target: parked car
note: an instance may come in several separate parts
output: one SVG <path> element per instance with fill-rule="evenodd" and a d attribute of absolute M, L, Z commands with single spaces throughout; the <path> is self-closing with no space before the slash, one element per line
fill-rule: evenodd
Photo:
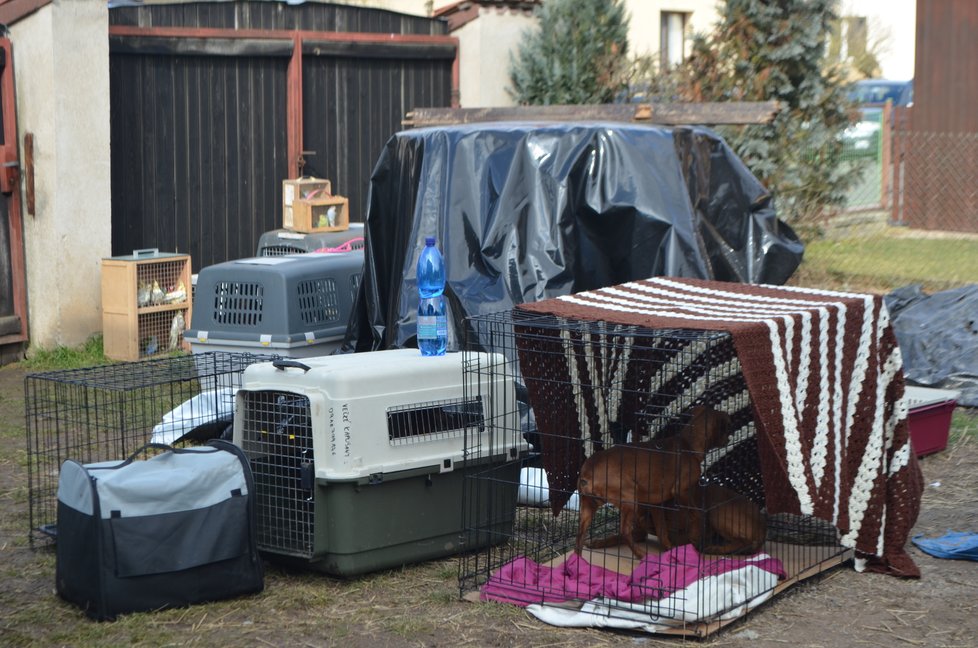
<path fill-rule="evenodd" d="M 861 116 L 859 121 L 844 130 L 841 137 L 844 145 L 844 156 L 853 158 L 877 157 L 880 145 L 880 135 L 882 120 L 882 109 L 877 107 L 860 107 Z"/>
<path fill-rule="evenodd" d="M 861 105 L 872 104 L 881 105 L 891 100 L 894 106 L 908 106 L 913 104 L 913 80 L 905 81 L 899 81 L 880 79 L 867 79 L 853 83 L 848 89 L 848 98 Z"/>
<path fill-rule="evenodd" d="M 850 157 L 877 157 L 879 153 L 882 118 L 882 105 L 889 101 L 895 106 L 907 106 L 913 103 L 913 81 L 897 81 L 881 79 L 868 79 L 856 82 L 848 88 L 848 97 L 859 105 L 861 115 L 860 120 L 845 130 L 842 135 L 846 155 Z"/>

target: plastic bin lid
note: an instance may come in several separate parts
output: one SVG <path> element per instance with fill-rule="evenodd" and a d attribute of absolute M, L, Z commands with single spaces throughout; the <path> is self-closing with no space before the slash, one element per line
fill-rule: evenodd
<path fill-rule="evenodd" d="M 913 386 L 908 385 L 905 389 L 905 393 L 908 403 L 910 409 L 951 401 L 957 401 L 960 396 L 960 391 Z"/>

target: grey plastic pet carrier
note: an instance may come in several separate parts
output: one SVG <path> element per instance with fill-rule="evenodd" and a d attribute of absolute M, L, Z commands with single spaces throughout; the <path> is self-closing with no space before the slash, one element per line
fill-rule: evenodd
<path fill-rule="evenodd" d="M 304 233 L 285 229 L 278 229 L 265 232 L 259 240 L 256 256 L 263 257 L 306 253 L 324 249 L 328 250 L 344 246 L 352 250 L 364 249 L 364 225 L 360 223 L 350 223 L 348 230 L 333 232 Z"/>
<path fill-rule="evenodd" d="M 344 253 L 291 255 L 278 257 L 258 257 L 231 261 L 203 268 L 198 276 L 195 294 L 193 327 L 183 333 L 194 353 L 209 351 L 264 351 L 292 357 L 328 355 L 341 345 L 358 288 L 363 266 L 363 250 Z"/>

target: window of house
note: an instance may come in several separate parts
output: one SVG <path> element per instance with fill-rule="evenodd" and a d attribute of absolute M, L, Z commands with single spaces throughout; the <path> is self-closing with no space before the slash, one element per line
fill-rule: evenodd
<path fill-rule="evenodd" d="M 660 15 L 660 60 L 664 67 L 672 67 L 683 62 L 685 51 L 685 33 L 689 14 L 684 12 L 662 11 Z"/>

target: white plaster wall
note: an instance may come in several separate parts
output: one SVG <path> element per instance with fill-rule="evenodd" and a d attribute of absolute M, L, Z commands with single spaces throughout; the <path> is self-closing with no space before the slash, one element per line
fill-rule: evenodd
<path fill-rule="evenodd" d="M 531 15 L 485 7 L 480 10 L 480 18 L 466 24 L 452 34 L 460 40 L 460 106 L 467 107 L 510 106 L 516 105 L 506 90 L 509 85 L 510 54 L 515 53 L 524 31 L 535 27 L 536 21 Z M 660 33 L 660 11 L 674 11 L 689 13 L 688 29 L 708 31 L 716 21 L 715 0 L 670 0 L 663 2 L 648 0 L 627 0 L 624 4 L 631 17 L 630 21 L 629 42 L 632 56 L 640 54 L 658 54 Z M 435 1 L 436 8 L 451 2 Z"/>
<path fill-rule="evenodd" d="M 630 56 L 643 56 L 652 55 L 658 57 L 660 44 L 661 11 L 689 13 L 687 24 L 687 54 L 689 50 L 689 37 L 694 33 L 706 33 L 711 31 L 718 18 L 716 11 L 717 0 L 625 0 L 624 4 L 630 16 L 629 37 Z"/>
<path fill-rule="evenodd" d="M 536 27 L 536 19 L 531 15 L 485 8 L 480 11 L 480 19 L 469 22 L 454 33 L 459 40 L 459 71 L 460 105 L 467 108 L 471 107 L 512 106 L 516 104 L 507 91 L 510 86 L 510 54 L 515 53 L 525 31 Z"/>
<path fill-rule="evenodd" d="M 76 346 L 101 329 L 100 291 L 101 259 L 111 254 L 111 215 L 108 40 L 108 10 L 106 0 L 57 0 L 11 26 L 16 85 L 19 141 L 22 147 L 25 132 L 34 133 L 35 214 L 31 216 L 23 207 L 26 272 L 31 347 Z"/>

